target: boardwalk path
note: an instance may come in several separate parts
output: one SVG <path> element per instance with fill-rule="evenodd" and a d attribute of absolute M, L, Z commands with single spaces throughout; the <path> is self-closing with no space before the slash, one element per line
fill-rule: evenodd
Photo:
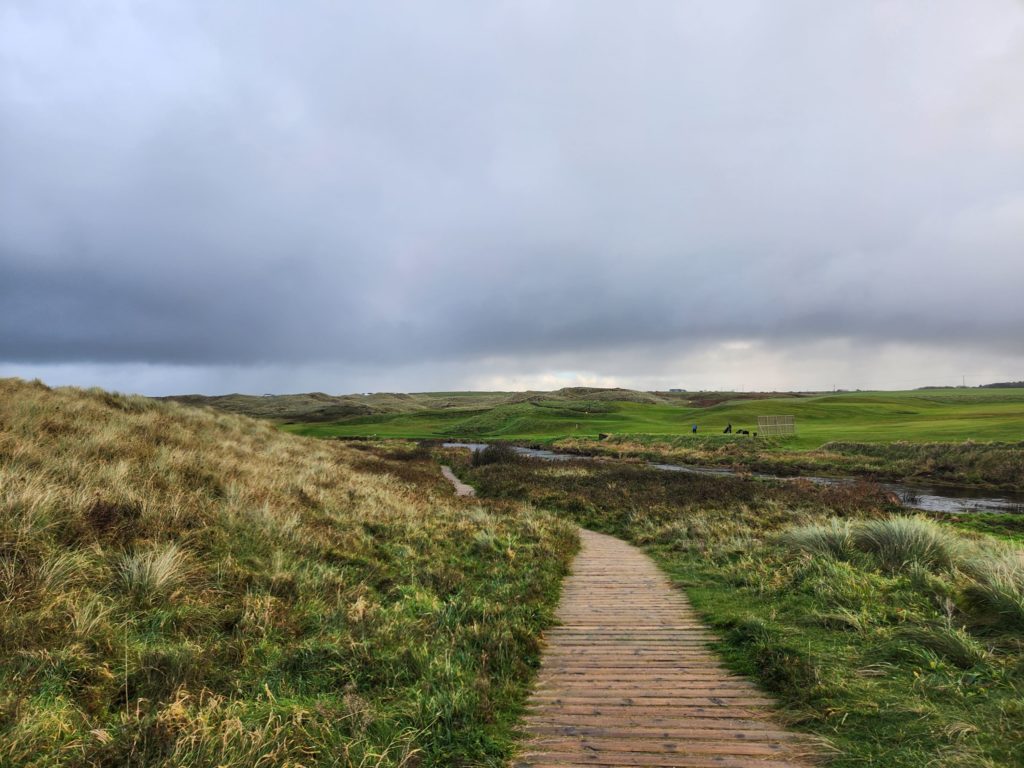
<path fill-rule="evenodd" d="M 654 766 L 684 768 L 780 768 L 805 765 L 800 756 L 808 754 L 807 744 L 771 720 L 771 701 L 746 680 L 728 673 L 705 644 L 711 638 L 681 593 L 673 588 L 647 555 L 635 547 L 612 537 L 582 530 L 582 549 L 564 586 L 558 613 L 561 625 L 546 633 L 547 645 L 526 720 L 528 739 L 516 767 L 549 768 L 571 766 Z"/>
<path fill-rule="evenodd" d="M 451 483 L 457 496 L 475 496 L 475 490 L 467 484 L 462 482 L 454 473 L 449 466 L 441 465 L 442 475 Z"/>
<path fill-rule="evenodd" d="M 749 682 L 724 670 L 705 645 L 711 637 L 686 601 L 642 551 L 616 538 L 583 530 L 581 550 L 564 585 L 557 616 L 562 624 L 546 633 L 547 646 L 526 719 L 528 740 L 515 768 L 564 768 L 588 766 L 657 766 L 661 768 L 803 768 L 802 756 L 809 754 L 808 743 L 770 720 L 771 702 Z M 459 495 L 473 495 L 473 489 L 459 480 L 448 466 L 441 469 Z"/>

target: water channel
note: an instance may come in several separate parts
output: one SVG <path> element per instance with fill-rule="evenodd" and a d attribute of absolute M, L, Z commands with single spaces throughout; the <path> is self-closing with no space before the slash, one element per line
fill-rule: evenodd
<path fill-rule="evenodd" d="M 903 483 L 880 481 L 878 485 L 898 498 L 905 507 L 930 511 L 952 513 L 982 512 L 987 513 L 1024 513 L 1024 492 L 991 490 L 966 487 Z M 648 462 L 648 466 L 659 470 L 707 475 L 727 476 L 741 474 L 738 470 L 727 468 Z M 790 481 L 796 479 L 802 479 L 821 484 L 838 485 L 862 482 L 865 478 L 805 475 L 784 477 L 765 473 L 743 473 L 742 474 L 768 480 Z M 580 460 L 593 460 L 597 457 L 578 454 L 555 452 L 550 450 L 511 446 L 519 455 L 551 461 Z M 445 442 L 443 447 L 481 450 L 487 447 L 487 443 Z"/>

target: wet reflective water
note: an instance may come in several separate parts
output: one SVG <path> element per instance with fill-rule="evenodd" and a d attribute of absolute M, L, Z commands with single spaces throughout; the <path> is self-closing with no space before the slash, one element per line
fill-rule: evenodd
<path fill-rule="evenodd" d="M 963 487 L 885 482 L 877 484 L 897 497 L 905 507 L 930 511 L 953 513 L 976 512 L 999 513 L 1024 513 L 1024 492 L 996 491 Z M 740 474 L 734 470 L 726 468 L 658 463 L 650 462 L 649 466 L 660 470 L 707 475 L 726 476 Z M 856 477 L 830 477 L 807 475 L 796 477 L 784 477 L 763 473 L 743 473 L 762 479 L 791 481 L 799 478 L 821 484 L 836 485 L 851 484 L 864 480 Z M 560 453 L 549 450 L 512 446 L 515 451 L 521 455 L 552 461 L 579 460 L 592 460 L 596 457 L 578 454 Z M 487 443 L 447 442 L 444 447 L 480 450 L 487 447 Z"/>

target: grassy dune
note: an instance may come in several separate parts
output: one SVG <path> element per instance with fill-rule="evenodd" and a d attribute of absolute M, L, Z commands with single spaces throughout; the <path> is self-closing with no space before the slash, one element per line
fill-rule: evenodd
<path fill-rule="evenodd" d="M 437 480 L 436 465 L 419 452 L 363 450 L 281 434 L 268 423 L 142 399 L 0 379 L 0 765 L 9 766 L 414 766 L 500 765 L 511 747 L 511 723 L 537 655 L 536 635 L 550 619 L 561 576 L 576 544 L 570 527 L 519 503 L 457 503 Z"/>
<path fill-rule="evenodd" d="M 793 726 L 817 735 L 833 746 L 833 768 L 870 765 L 882 768 L 992 768 L 1024 765 L 1024 550 L 1019 518 L 1011 518 L 1001 531 L 995 515 L 987 527 L 1002 538 L 974 533 L 968 527 L 895 514 L 871 486 L 830 488 L 798 483 L 770 485 L 740 478 L 715 478 L 657 471 L 622 463 L 560 462 L 556 465 L 513 458 L 473 467 L 465 457 L 459 471 L 486 497 L 531 500 L 596 530 L 624 537 L 647 547 L 722 637 L 719 648 L 734 669 L 753 677 L 780 699 L 783 715 Z"/>

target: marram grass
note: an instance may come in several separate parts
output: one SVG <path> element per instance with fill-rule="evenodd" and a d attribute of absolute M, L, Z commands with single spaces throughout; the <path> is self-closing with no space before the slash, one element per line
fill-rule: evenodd
<path fill-rule="evenodd" d="M 550 621 L 561 577 L 576 545 L 571 527 L 518 503 L 456 502 L 436 476 L 436 465 L 414 451 L 397 456 L 281 434 L 267 423 L 131 397 L 0 379 L 0 766 L 92 766 L 501 766 L 514 746 L 513 722 L 538 656 L 537 634 Z"/>

